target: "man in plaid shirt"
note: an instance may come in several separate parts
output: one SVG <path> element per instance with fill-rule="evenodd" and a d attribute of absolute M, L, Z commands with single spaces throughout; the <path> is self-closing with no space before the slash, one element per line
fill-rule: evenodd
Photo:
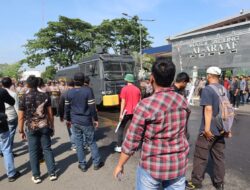
<path fill-rule="evenodd" d="M 189 147 L 185 132 L 185 128 L 188 114 L 188 105 L 184 97 L 178 94 L 170 87 L 175 75 L 175 65 L 170 61 L 166 62 L 162 61 L 158 61 L 152 65 L 152 73 L 150 81 L 154 89 L 154 93 L 152 96 L 142 100 L 135 109 L 134 114 L 131 124 L 128 129 L 125 139 L 122 146 L 122 152 L 117 166 L 114 171 L 114 177 L 118 178 L 123 172 L 123 167 L 130 157 L 141 146 L 141 153 L 139 165 L 137 169 L 136 189 L 139 190 L 160 189 L 161 184 L 164 189 L 179 190 L 185 190 L 185 173 L 187 168 Z"/>

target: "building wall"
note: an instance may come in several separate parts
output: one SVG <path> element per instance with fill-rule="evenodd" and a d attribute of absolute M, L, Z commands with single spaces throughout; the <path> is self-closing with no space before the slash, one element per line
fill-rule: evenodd
<path fill-rule="evenodd" d="M 191 36 L 180 39 L 172 40 L 172 58 L 178 69 L 179 70 L 188 71 L 186 72 L 191 73 L 194 66 L 197 66 L 199 70 L 204 70 L 210 66 L 218 66 L 224 69 L 231 68 L 229 69 L 246 68 L 250 69 L 250 23 L 245 23 L 245 24 L 237 26 L 219 30 Z"/>

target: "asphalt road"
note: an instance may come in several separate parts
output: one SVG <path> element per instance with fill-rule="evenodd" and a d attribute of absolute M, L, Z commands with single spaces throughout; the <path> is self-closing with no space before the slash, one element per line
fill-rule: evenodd
<path fill-rule="evenodd" d="M 3 165 L 3 158 L 0 158 L 0 189 L 3 190 L 45 190 L 65 190 L 69 189 L 80 190 L 130 190 L 135 189 L 135 172 L 139 157 L 139 153 L 135 154 L 129 161 L 125 167 L 125 174 L 120 182 L 113 179 L 112 174 L 114 168 L 119 158 L 119 154 L 114 153 L 113 149 L 115 145 L 116 137 L 114 132 L 118 117 L 118 109 L 111 108 L 113 109 L 102 110 L 99 112 L 100 118 L 100 127 L 96 132 L 96 136 L 101 155 L 106 165 L 101 169 L 97 171 L 93 170 L 90 154 L 87 155 L 88 163 L 90 167 L 86 173 L 81 172 L 77 167 L 77 158 L 75 152 L 71 150 L 67 131 L 65 125 L 56 119 L 56 130 L 52 147 L 54 151 L 57 168 L 57 172 L 59 176 L 58 181 L 50 182 L 46 173 L 47 169 L 45 164 L 41 164 L 42 179 L 43 180 L 41 184 L 34 184 L 31 180 L 31 172 L 29 162 L 27 146 L 27 142 L 20 141 L 18 134 L 16 136 L 14 152 L 19 155 L 15 159 L 15 165 L 22 175 L 18 180 L 12 183 L 8 182 Z M 239 115 L 233 129 L 234 137 L 226 141 L 226 167 L 225 190 L 250 190 L 250 153 L 249 145 L 250 123 L 249 115 Z M 187 174 L 187 179 L 189 179 L 192 168 L 192 161 L 194 144 L 198 131 L 201 115 L 201 109 L 196 107 L 193 108 L 189 123 L 189 130 L 191 135 L 190 142 L 191 149 L 189 167 Z M 205 176 L 204 185 L 203 190 L 213 190 L 211 179 L 211 167 L 208 167 L 208 171 Z"/>

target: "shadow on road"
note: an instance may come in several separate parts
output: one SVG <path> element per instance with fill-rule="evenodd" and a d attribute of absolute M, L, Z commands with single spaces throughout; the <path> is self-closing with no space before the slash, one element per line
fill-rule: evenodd
<path fill-rule="evenodd" d="M 21 156 L 28 153 L 28 148 L 27 141 L 21 141 L 16 143 L 15 141 L 14 146 L 13 153 L 17 155 L 17 156 Z"/>
<path fill-rule="evenodd" d="M 59 176 L 64 173 L 71 164 L 77 163 L 77 158 L 76 153 L 69 155 L 65 158 L 58 161 L 56 165 L 57 171 L 58 176 Z M 68 151 L 71 151 L 71 144 L 70 142 L 66 142 L 66 143 L 61 144 L 55 148 L 53 150 L 54 156 L 55 158 L 60 155 Z"/>
<path fill-rule="evenodd" d="M 95 137 L 97 143 L 98 141 L 103 139 L 107 137 L 107 133 L 111 130 L 111 126 L 107 126 L 103 127 L 97 128 L 99 129 L 95 131 Z"/>
<path fill-rule="evenodd" d="M 100 147 L 99 150 L 103 161 L 105 162 L 110 155 L 113 154 L 114 154 L 114 148 L 116 144 L 117 143 L 113 142 L 109 144 L 110 145 Z"/>
<path fill-rule="evenodd" d="M 70 155 L 63 159 L 57 162 L 57 172 L 58 176 L 62 175 L 67 169 L 71 164 L 73 164 L 77 163 L 77 158 L 76 154 L 71 154 L 73 155 Z"/>

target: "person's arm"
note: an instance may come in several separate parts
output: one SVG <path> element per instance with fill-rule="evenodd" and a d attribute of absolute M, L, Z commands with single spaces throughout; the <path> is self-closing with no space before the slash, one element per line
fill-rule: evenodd
<path fill-rule="evenodd" d="M 125 87 L 121 89 L 120 97 L 121 99 L 120 111 L 119 120 L 122 120 L 122 116 L 125 108 L 126 103 L 125 99 L 126 95 L 126 92 Z"/>
<path fill-rule="evenodd" d="M 240 85 L 238 81 L 237 82 L 237 86 L 234 96 L 237 96 L 239 91 L 240 91 Z"/>
<path fill-rule="evenodd" d="M 55 132 L 54 125 L 54 119 L 53 112 L 51 106 L 48 106 L 47 109 L 49 123 L 50 127 L 53 131 L 52 137 L 53 136 Z"/>
<path fill-rule="evenodd" d="M 246 81 L 243 81 L 243 92 L 247 91 L 246 90 Z"/>
<path fill-rule="evenodd" d="M 131 155 L 126 154 L 122 152 L 121 152 L 119 161 L 113 173 L 113 176 L 116 178 L 118 178 L 120 174 L 123 174 L 124 172 L 124 166 L 129 159 L 130 159 Z"/>
<path fill-rule="evenodd" d="M 122 146 L 122 152 L 120 156 L 119 161 L 113 173 L 113 177 L 117 178 L 119 173 L 123 173 L 123 168 L 126 163 L 129 159 L 134 153 L 134 152 L 138 150 L 138 148 L 141 143 L 145 133 L 145 121 L 148 116 L 147 117 L 146 110 L 145 112 L 147 106 L 143 105 L 141 101 L 136 108 L 134 112 L 133 118 L 129 127 L 127 131 L 125 139 Z"/>
<path fill-rule="evenodd" d="M 122 120 L 122 116 L 124 111 L 126 101 L 125 103 L 125 99 L 121 99 L 120 112 L 120 114 L 119 119 Z"/>
<path fill-rule="evenodd" d="M 63 94 L 60 96 L 59 105 L 59 114 L 61 122 L 63 122 L 64 118 L 64 114 L 65 108 L 64 110 L 65 106 L 65 94 Z"/>
<path fill-rule="evenodd" d="M 213 113 L 212 106 L 208 105 L 209 106 L 205 106 L 204 111 L 205 123 L 205 127 L 204 134 L 207 139 L 207 140 L 211 140 L 214 136 L 211 132 L 210 128 L 211 126 L 212 115 Z"/>
<path fill-rule="evenodd" d="M 47 114 L 49 127 L 53 130 L 53 132 L 52 137 L 54 134 L 54 118 L 52 109 L 51 105 L 51 101 L 50 97 L 46 94 L 47 96 L 47 100 L 46 104 Z"/>
<path fill-rule="evenodd" d="M 68 93 L 65 98 L 65 114 L 67 123 L 70 123 L 71 122 L 71 118 L 70 114 L 71 106 L 69 98 L 68 94 L 69 95 Z"/>
<path fill-rule="evenodd" d="M 18 113 L 18 127 L 20 136 L 23 141 L 24 139 L 25 141 L 26 137 L 24 130 L 24 111 L 19 110 Z"/>
<path fill-rule="evenodd" d="M 21 139 L 24 140 L 26 139 L 26 136 L 24 130 L 25 113 L 25 104 L 26 106 L 25 100 L 25 96 L 24 94 L 21 98 L 20 96 L 19 103 L 18 119 L 18 127 Z"/>
<path fill-rule="evenodd" d="M 204 126 L 205 124 L 204 133 L 204 134 L 207 140 L 211 140 L 213 137 L 214 136 L 211 131 L 211 122 L 213 115 L 213 111 L 212 107 L 214 99 L 213 98 L 213 91 L 210 86 L 206 86 L 202 91 L 200 105 L 203 106 L 204 117 L 205 121 Z"/>
<path fill-rule="evenodd" d="M 12 106 L 14 106 L 15 102 L 15 99 L 9 94 L 7 90 L 3 89 L 2 88 L 3 91 L 2 96 L 2 100 L 3 102 L 8 104 Z"/>
<path fill-rule="evenodd" d="M 92 117 L 94 122 L 94 125 L 97 129 L 99 124 L 98 121 L 98 117 L 96 109 L 95 98 L 93 92 L 91 88 L 87 89 L 89 90 L 88 93 L 88 104 L 91 114 Z"/>
<path fill-rule="evenodd" d="M 16 92 L 14 93 L 15 95 L 14 96 L 15 102 L 14 107 L 16 112 L 18 113 L 18 97 Z"/>

